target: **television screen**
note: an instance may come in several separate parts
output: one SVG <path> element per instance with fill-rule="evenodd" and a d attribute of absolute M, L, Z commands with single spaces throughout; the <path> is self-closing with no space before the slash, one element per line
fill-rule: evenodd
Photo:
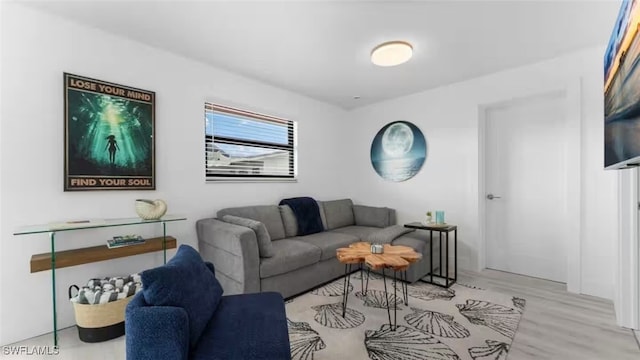
<path fill-rule="evenodd" d="M 605 169 L 617 169 L 640 165 L 640 37 L 638 33 L 638 28 L 640 21 L 640 11 L 637 0 L 623 0 L 604 58 L 604 74 L 605 160 Z"/>

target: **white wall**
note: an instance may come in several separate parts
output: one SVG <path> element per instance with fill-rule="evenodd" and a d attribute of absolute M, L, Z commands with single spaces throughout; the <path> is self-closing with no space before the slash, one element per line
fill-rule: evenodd
<path fill-rule="evenodd" d="M 50 272 L 29 273 L 29 262 L 32 254 L 47 252 L 49 248 L 48 235 L 13 236 L 12 231 L 21 225 L 45 223 L 57 220 L 92 217 L 135 217 L 133 207 L 135 198 L 161 198 L 167 201 L 170 213 L 187 215 L 188 222 L 169 224 L 168 233 L 177 237 L 179 244 L 198 245 L 193 225 L 196 219 L 213 216 L 219 208 L 255 204 L 276 204 L 281 198 L 305 195 L 321 199 L 333 199 L 351 195 L 333 174 L 344 169 L 338 160 L 346 151 L 338 144 L 346 144 L 341 128 L 347 113 L 340 109 L 147 46 L 83 26 L 12 3 L 3 3 L 1 23 L 2 43 L 2 129 L 0 141 L 1 181 L 0 253 L 1 287 L 4 291 L 0 299 L 0 345 L 51 331 L 51 311 Z M 63 71 L 149 90 L 156 91 L 157 191 L 63 192 Z M 204 184 L 204 129 L 203 106 L 205 99 L 214 99 L 230 104 L 246 105 L 255 110 L 288 117 L 299 122 L 299 181 L 295 183 L 226 183 Z M 91 277 L 132 273 L 161 264 L 161 254 L 132 257 L 63 269 L 57 271 L 59 328 L 74 324 L 72 308 L 66 298 L 66 288 L 71 284 L 82 283 Z M 143 235 L 159 234 L 159 226 L 59 233 L 57 242 L 59 250 L 101 244 L 115 234 L 139 233 Z"/>
<path fill-rule="evenodd" d="M 564 91 L 580 84 L 581 153 L 580 173 L 581 189 L 581 220 L 573 226 L 580 231 L 580 245 L 568 250 L 581 262 L 581 271 L 576 289 L 583 293 L 611 299 L 613 295 L 615 252 L 617 239 L 617 172 L 603 170 L 603 133 L 602 48 L 590 48 L 554 59 L 419 93 L 354 110 L 350 115 L 353 149 L 354 183 L 359 185 L 352 190 L 354 201 L 361 202 L 376 194 L 374 201 L 378 204 L 397 208 L 399 221 L 422 220 L 426 209 L 446 210 L 446 221 L 459 225 L 459 259 L 461 267 L 476 270 L 479 266 L 478 258 L 482 215 L 479 211 L 480 168 L 479 161 L 479 114 L 486 105 L 549 92 Z M 422 130 L 428 142 L 428 157 L 421 171 L 412 179 L 399 183 L 388 182 L 380 178 L 371 167 L 369 156 L 371 140 L 382 126 L 396 120 L 411 121 Z"/>
<path fill-rule="evenodd" d="M 616 250 L 617 259 L 616 274 L 616 290 L 614 298 L 617 324 L 629 328 L 640 329 L 640 246 L 638 242 L 638 204 L 639 196 L 638 168 L 617 171 L 619 175 L 619 244 Z"/>
<path fill-rule="evenodd" d="M 3 46 L 5 33 L 0 24 L 0 84 L 4 83 L 4 81 L 2 69 L 3 65 Z M 0 266 L 0 321 L 2 318 L 2 312 L 1 312 L 3 300 L 3 293 L 1 284 L 2 276 L 2 266 Z M 2 221 L 0 220 L 0 255 L 2 254 L 2 244 L 4 243 L 2 235 Z M 2 200 L 2 194 L 0 190 L 0 219 L 2 218 L 2 210 L 4 206 L 4 202 Z M 3 18 L 3 13 L 4 3 L 0 0 L 0 22 Z M 0 142 L 2 138 L 2 128 L 1 124 L 3 123 L 2 117 L 2 113 L 0 110 Z M 3 175 L 2 167 L 0 165 L 0 189 L 2 189 L 2 173 Z M 0 86 L 0 109 L 2 109 L 2 90 L 3 86 Z M 0 325 L 0 344 L 2 344 L 2 335 L 3 331 Z M 1 146 L 0 148 L 0 155 L 1 153 Z"/>

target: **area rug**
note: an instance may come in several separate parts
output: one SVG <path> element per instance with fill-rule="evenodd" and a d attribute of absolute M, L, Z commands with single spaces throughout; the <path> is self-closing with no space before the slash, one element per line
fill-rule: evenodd
<path fill-rule="evenodd" d="M 449 359 L 497 360 L 506 358 L 525 307 L 526 300 L 466 285 L 456 284 L 447 289 L 421 282 L 408 285 L 408 307 L 404 303 L 401 286 L 397 286 L 397 297 L 393 295 L 393 280 L 387 278 L 392 322 L 393 318 L 393 303 L 397 303 L 397 327 L 394 331 L 390 326 L 386 308 L 387 300 L 381 275 L 371 274 L 368 290 L 365 296 L 361 291 L 360 272 L 352 274 L 346 315 L 342 318 L 342 306 L 343 282 L 342 278 L 288 301 L 286 305 L 292 356 L 293 360 L 355 359 L 394 360 Z"/>

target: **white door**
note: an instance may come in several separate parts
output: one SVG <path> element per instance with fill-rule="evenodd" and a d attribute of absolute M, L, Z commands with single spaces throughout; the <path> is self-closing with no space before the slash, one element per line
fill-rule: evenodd
<path fill-rule="evenodd" d="M 485 133 L 485 173 L 486 265 L 490 268 L 562 282 L 567 282 L 567 246 L 568 222 L 567 185 L 568 131 L 564 96 L 559 93 L 517 100 L 487 109 Z"/>

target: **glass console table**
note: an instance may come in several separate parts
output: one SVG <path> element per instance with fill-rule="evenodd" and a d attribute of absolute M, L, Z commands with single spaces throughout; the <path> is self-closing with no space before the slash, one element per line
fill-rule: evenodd
<path fill-rule="evenodd" d="M 56 283 L 55 273 L 57 268 L 72 266 L 157 251 L 163 251 L 163 259 L 166 264 L 166 248 L 176 248 L 176 239 L 166 235 L 166 222 L 185 221 L 186 217 L 171 215 L 167 215 L 157 220 L 143 220 L 139 218 L 121 218 L 63 222 L 21 227 L 15 230 L 14 235 L 25 235 L 47 233 L 49 234 L 51 248 L 49 253 L 33 255 L 31 261 L 31 273 L 51 269 L 52 286 L 53 328 L 54 346 L 58 347 L 57 324 Z M 145 243 L 110 249 L 105 245 L 56 252 L 55 247 L 56 232 L 83 230 L 101 228 L 161 223 L 163 233 L 161 237 L 150 239 L 146 239 Z"/>

